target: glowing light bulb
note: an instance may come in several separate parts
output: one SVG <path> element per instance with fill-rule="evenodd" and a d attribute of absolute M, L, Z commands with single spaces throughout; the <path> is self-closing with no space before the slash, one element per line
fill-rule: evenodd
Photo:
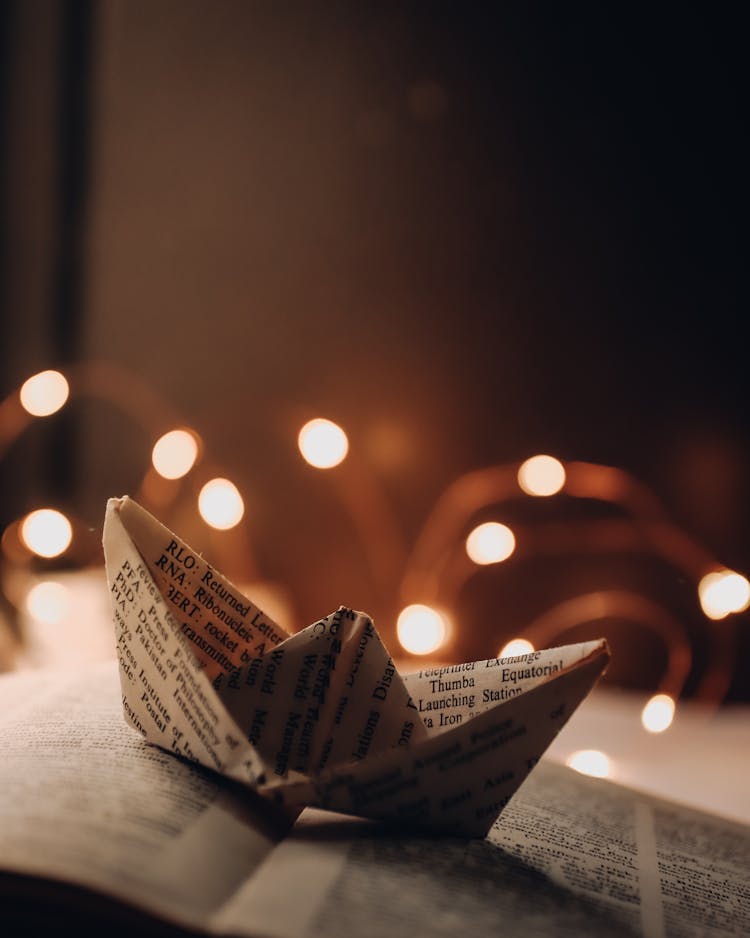
<path fill-rule="evenodd" d="M 69 395 L 69 386 L 67 380 L 58 370 L 47 370 L 36 374 L 25 381 L 20 390 L 20 396 L 21 404 L 28 413 L 34 416 L 48 416 L 58 411 L 65 404 Z"/>
<path fill-rule="evenodd" d="M 237 487 L 230 481 L 224 478 L 215 478 L 204 485 L 199 494 L 198 507 L 203 520 L 212 527 L 221 530 L 230 529 L 238 524 L 244 515 L 244 502 Z"/>
<path fill-rule="evenodd" d="M 641 723 L 647 731 L 653 733 L 660 733 L 669 728 L 673 721 L 675 709 L 675 701 L 667 694 L 657 694 L 650 699 L 645 706 L 641 715 Z"/>
<path fill-rule="evenodd" d="M 304 425 L 298 434 L 298 445 L 303 458 L 311 465 L 317 468 L 324 469 L 335 467 L 345 459 L 348 452 L 349 445 L 347 436 L 343 429 L 332 421 L 322 418 L 315 418 Z"/>
<path fill-rule="evenodd" d="M 420 604 L 414 604 L 406 607 L 402 610 L 397 619 L 397 634 L 399 642 L 406 651 L 415 654 L 424 655 L 436 651 L 445 641 L 448 631 L 448 627 L 445 617 L 438 611 L 426 605 Z"/>
<path fill-rule="evenodd" d="M 186 475 L 193 466 L 198 454 L 198 445 L 195 435 L 190 431 L 183 429 L 176 429 L 166 433 L 158 439 L 152 450 L 152 462 L 155 469 L 161 476 L 167 479 L 177 479 Z"/>
<path fill-rule="evenodd" d="M 513 657 L 527 654 L 535 650 L 533 644 L 528 640 L 520 638 L 515 638 L 508 642 L 499 652 L 498 658 L 502 658 Z"/>
<path fill-rule="evenodd" d="M 601 751 L 597 750 L 580 750 L 573 753 L 567 758 L 566 763 L 569 767 L 582 774 L 600 778 L 604 778 L 609 777 L 612 773 L 611 761 L 607 755 Z"/>
<path fill-rule="evenodd" d="M 710 619 L 719 620 L 732 613 L 741 612 L 750 605 L 750 583 L 746 577 L 732 570 L 710 572 L 701 579 L 698 588 L 699 600 L 704 613 Z"/>
<path fill-rule="evenodd" d="M 529 495 L 540 497 L 552 496 L 561 490 L 565 482 L 566 475 L 564 467 L 560 461 L 550 455 L 538 455 L 528 459 L 520 466 L 517 477 L 520 488 Z"/>
<path fill-rule="evenodd" d="M 505 525 L 495 522 L 486 522 L 473 529 L 466 540 L 466 551 L 470 559 L 478 565 L 487 565 L 501 562 L 510 557 L 515 548 L 515 538 L 511 529 Z"/>
<path fill-rule="evenodd" d="M 67 517 L 59 511 L 52 509 L 39 509 L 26 516 L 21 525 L 21 538 L 25 545 L 34 553 L 41 557 L 50 558 L 60 555 L 68 548 L 72 540 L 72 526 Z"/>
<path fill-rule="evenodd" d="M 55 625 L 63 621 L 69 613 L 71 603 L 69 590 L 64 585 L 54 581 L 44 581 L 38 583 L 30 589 L 25 601 L 26 608 L 30 615 L 44 624 Z"/>

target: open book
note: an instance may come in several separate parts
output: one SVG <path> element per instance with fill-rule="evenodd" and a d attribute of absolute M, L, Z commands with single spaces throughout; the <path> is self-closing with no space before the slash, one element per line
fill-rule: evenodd
<path fill-rule="evenodd" d="M 150 742 L 215 770 L 295 813 L 308 805 L 440 832 L 482 837 L 606 667 L 610 654 L 603 639 L 517 656 L 399 674 L 369 616 L 343 607 L 291 637 L 189 546 L 128 497 L 109 501 L 104 526 L 104 547 L 120 665 L 124 717 Z"/>
<path fill-rule="evenodd" d="M 308 808 L 289 830 L 289 819 L 240 784 L 146 743 L 124 723 L 116 664 L 104 663 L 77 673 L 30 672 L 0 678 L 0 894 L 3 935 L 60 934 L 184 934 L 184 930 L 223 935 L 329 938 L 474 934 L 513 936 L 550 935 L 740 936 L 750 934 L 750 828 L 681 807 L 541 761 L 483 839 L 396 832 L 386 826 Z"/>

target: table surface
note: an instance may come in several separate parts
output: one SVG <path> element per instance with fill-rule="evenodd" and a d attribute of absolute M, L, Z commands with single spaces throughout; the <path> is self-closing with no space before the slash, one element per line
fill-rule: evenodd
<path fill-rule="evenodd" d="M 614 781 L 675 801 L 750 824 L 750 705 L 729 705 L 712 712 L 689 702 L 679 702 L 672 725 L 663 733 L 651 734 L 642 727 L 640 715 L 648 696 L 626 691 L 602 688 L 594 690 L 580 706 L 547 751 L 546 758 L 564 763 L 570 754 L 580 749 L 599 749 L 611 759 L 610 778 Z"/>

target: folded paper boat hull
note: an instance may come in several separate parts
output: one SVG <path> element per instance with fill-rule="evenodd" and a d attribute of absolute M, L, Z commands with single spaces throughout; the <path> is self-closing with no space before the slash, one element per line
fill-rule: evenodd
<path fill-rule="evenodd" d="M 150 742 L 216 770 L 293 809 L 308 805 L 450 833 L 482 837 L 557 733 L 606 668 L 609 656 L 605 641 L 588 642 L 504 660 L 492 659 L 400 676 L 368 615 L 343 608 L 290 637 L 202 558 L 128 497 L 109 501 L 105 520 L 104 545 L 116 633 L 125 718 Z"/>

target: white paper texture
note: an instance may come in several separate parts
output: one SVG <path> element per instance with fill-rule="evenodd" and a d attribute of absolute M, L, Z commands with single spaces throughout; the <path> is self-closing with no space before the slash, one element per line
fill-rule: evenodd
<path fill-rule="evenodd" d="M 121 720 L 115 671 L 110 661 L 80 672 L 29 672 L 0 680 L 0 871 L 37 876 L 78 884 L 144 907 L 164 917 L 189 924 L 203 923 L 252 873 L 284 831 L 266 822 L 267 809 L 258 798 L 238 798 L 218 776 L 145 744 Z M 33 920 L 33 907 L 26 914 Z"/>
<path fill-rule="evenodd" d="M 368 615 L 344 607 L 290 637 L 199 555 L 128 497 L 108 503 L 103 542 L 113 606 L 125 717 L 148 741 L 230 776 L 295 812 L 307 805 L 460 835 L 483 836 L 563 725 L 605 669 L 609 656 L 605 641 L 589 642 L 507 659 L 491 659 L 400 676 Z"/>
<path fill-rule="evenodd" d="M 270 855 L 215 919 L 220 929 L 231 932 L 252 914 L 255 929 L 267 938 L 364 938 L 473 935 L 500 935 L 504 938 L 606 936 L 629 938 L 721 938 L 750 935 L 750 832 L 747 827 L 663 801 L 602 780 L 588 778 L 543 760 L 482 841 L 391 831 L 369 823 L 306 811 L 291 833 Z M 299 885 L 292 910 L 285 901 L 287 869 Z"/>
<path fill-rule="evenodd" d="M 253 938 L 383 938 L 475 934 L 579 936 L 600 934 L 676 938 L 721 938 L 750 934 L 750 831 L 748 827 L 572 772 L 543 760 L 482 840 L 401 830 L 316 809 L 305 810 L 286 839 L 268 824 L 269 805 L 240 786 L 146 744 L 123 723 L 115 669 L 107 663 L 75 673 L 32 672 L 0 678 L 0 890 L 7 934 L 41 933 L 39 921 L 59 932 L 60 920 L 88 925 L 91 895 L 75 897 L 64 920 L 49 905 L 48 880 L 80 885 L 208 933 Z M 111 921 L 120 926 L 123 908 L 114 907 Z"/>

